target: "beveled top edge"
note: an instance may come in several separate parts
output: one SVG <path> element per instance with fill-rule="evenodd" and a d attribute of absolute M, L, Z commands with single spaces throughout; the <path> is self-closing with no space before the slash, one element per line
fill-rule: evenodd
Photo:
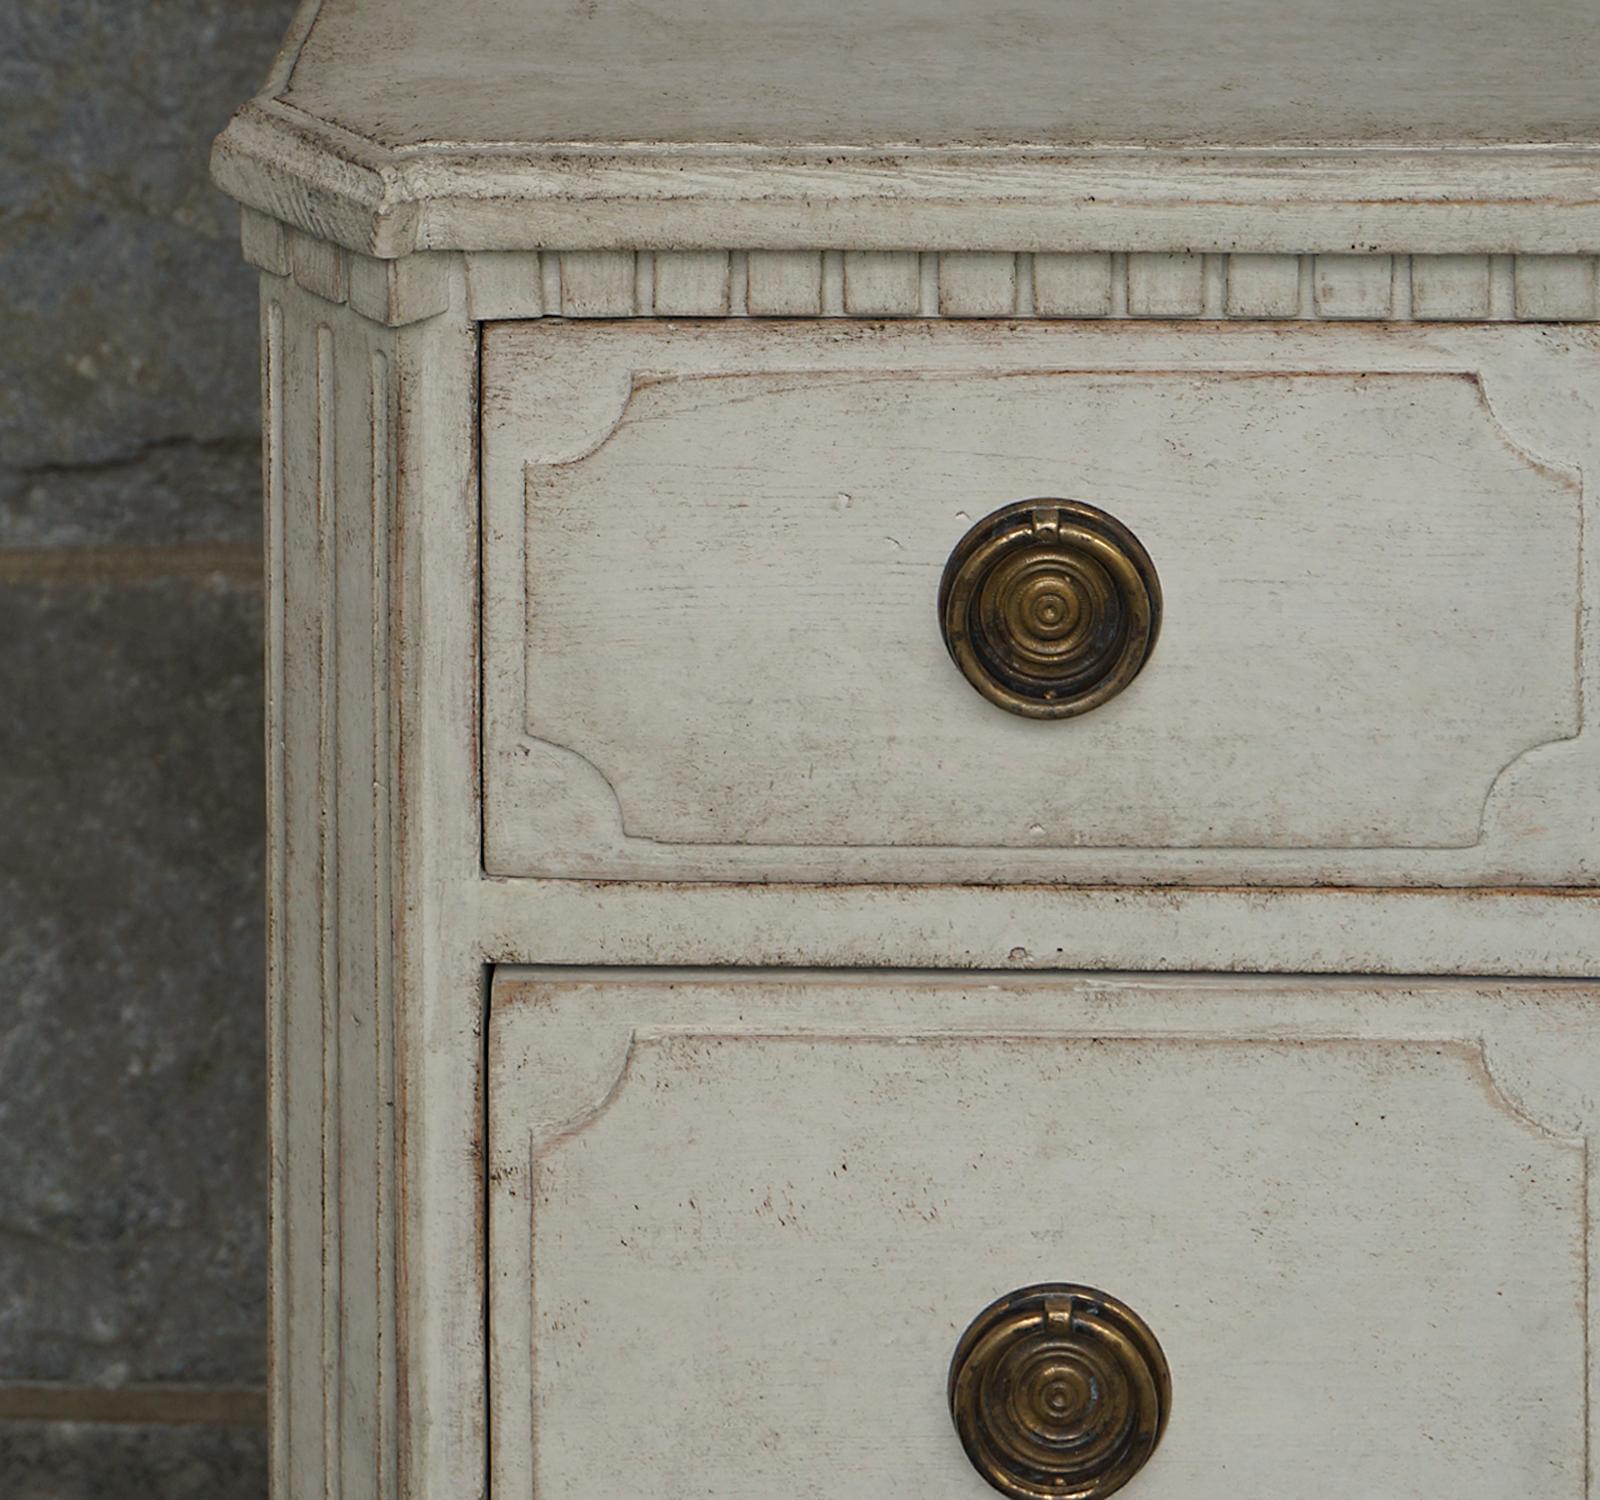
<path fill-rule="evenodd" d="M 514 148 L 428 144 L 397 151 L 268 97 L 241 108 L 214 144 L 212 176 L 228 195 L 295 228 L 365 254 L 392 259 L 418 250 L 641 249 L 885 249 L 1063 251 L 1112 248 L 1140 251 L 1583 254 L 1600 252 L 1600 147 L 1530 146 L 1468 149 L 1160 150 L 1152 148 L 1060 152 L 1031 147 L 914 148 L 891 152 L 794 147 L 769 151 L 738 145 Z"/>

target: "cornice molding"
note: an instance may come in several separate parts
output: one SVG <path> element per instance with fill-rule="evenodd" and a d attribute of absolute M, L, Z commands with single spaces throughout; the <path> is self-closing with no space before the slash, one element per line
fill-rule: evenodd
<path fill-rule="evenodd" d="M 1581 254 L 1600 248 L 1600 149 L 1577 146 L 1176 150 L 1134 147 L 1063 152 L 1027 146 L 867 149 L 808 145 L 784 150 L 717 144 L 437 142 L 390 149 L 265 95 L 242 108 L 217 140 L 211 161 L 215 181 L 241 203 L 349 250 L 388 260 L 420 250 L 663 249 L 823 250 L 846 244 L 862 250 L 1089 252 L 1112 246 L 1139 253 Z"/>

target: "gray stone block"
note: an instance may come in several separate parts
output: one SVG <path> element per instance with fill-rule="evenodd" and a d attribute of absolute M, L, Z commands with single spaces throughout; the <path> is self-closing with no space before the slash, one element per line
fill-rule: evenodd
<path fill-rule="evenodd" d="M 135 1380 L 258 1384 L 263 1368 L 264 1111 L 260 595 L 245 583 L 206 579 L 0 588 L 0 913 L 0 1379 L 116 1384 Z"/>
<path fill-rule="evenodd" d="M 153 440 L 242 436 L 254 430 L 257 380 L 253 277 L 238 258 L 236 214 L 206 179 L 209 142 L 233 108 L 258 87 L 294 9 L 293 0 L 174 0 L 156 7 L 117 0 L 10 0 L 0 8 L 0 97 L 6 100 L 5 144 L 0 156 L 0 262 L 7 268 L 0 285 L 0 462 L 13 469 L 132 456 Z"/>
<path fill-rule="evenodd" d="M 77 1424 L 0 1423 L 0 1492 L 9 1500 L 263 1500 L 267 1493 L 265 1436 L 261 1432 L 201 1427 L 132 1427 Z"/>
<path fill-rule="evenodd" d="M 201 443 L 186 440 L 154 445 L 134 458 L 72 466 L 44 466 L 28 472 L 0 470 L 0 547 L 59 547 L 115 544 L 258 543 L 261 535 L 260 444 L 254 436 Z"/>

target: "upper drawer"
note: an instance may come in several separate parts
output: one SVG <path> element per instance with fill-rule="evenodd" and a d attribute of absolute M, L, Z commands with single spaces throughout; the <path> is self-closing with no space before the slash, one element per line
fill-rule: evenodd
<path fill-rule="evenodd" d="M 1578 330 L 1514 327 L 765 323 L 490 324 L 484 336 L 484 731 L 487 868 L 499 874 L 688 879 L 1236 882 L 1464 885 L 1588 884 L 1595 878 L 1600 751 L 1584 724 L 1595 690 L 1583 547 L 1600 380 L 1594 339 Z M 1077 718 L 1039 721 L 997 708 L 962 676 L 941 639 L 940 584 L 952 551 L 975 523 L 1008 502 L 1060 496 L 1106 511 L 1138 538 L 1160 583 L 1160 639 L 1130 687 Z"/>

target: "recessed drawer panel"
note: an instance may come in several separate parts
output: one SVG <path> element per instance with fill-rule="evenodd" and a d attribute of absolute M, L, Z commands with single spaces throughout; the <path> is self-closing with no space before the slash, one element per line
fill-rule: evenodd
<path fill-rule="evenodd" d="M 596 1500 L 623 1492 L 743 1500 L 750 1495 L 975 1500 L 988 1493 L 958 1438 L 947 1377 L 963 1330 L 999 1296 L 1041 1284 L 1099 1289 L 1143 1320 L 1151 1345 L 1130 1351 L 1097 1301 L 1056 1304 L 1057 1347 L 1041 1349 L 1049 1319 L 1007 1333 L 1024 1419 L 1094 1428 L 1112 1396 L 1078 1370 L 1139 1383 L 1146 1360 L 1166 1382 L 1159 1447 L 1132 1455 L 1140 1500 L 1232 1500 L 1239 1495 L 1349 1495 L 1491 1500 L 1513 1493 L 1576 1500 L 1585 1496 L 1588 1154 L 1596 1090 L 1594 991 L 1574 985 L 1360 987 L 1341 981 L 1150 982 L 1039 978 L 581 978 L 503 970 L 493 987 L 489 1082 L 493 1489 L 507 1500 Z"/>
<path fill-rule="evenodd" d="M 667 878 L 1579 885 L 1594 877 L 1596 742 L 1586 733 L 1584 530 L 1600 370 L 1582 335 L 1534 327 L 1461 329 L 765 324 L 724 320 L 714 324 L 494 325 L 485 333 L 485 774 L 488 866 L 496 873 Z"/>

